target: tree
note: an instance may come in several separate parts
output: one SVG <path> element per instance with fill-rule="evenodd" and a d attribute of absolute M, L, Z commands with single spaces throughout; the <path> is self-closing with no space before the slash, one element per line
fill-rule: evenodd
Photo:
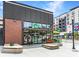
<path fill-rule="evenodd" d="M 56 28 L 56 31 L 60 32 L 61 31 L 60 28 Z"/>
<path fill-rule="evenodd" d="M 65 40 L 67 37 L 67 33 L 64 33 Z"/>
<path fill-rule="evenodd" d="M 77 41 L 79 37 L 78 38 L 79 34 L 78 32 L 74 32 L 74 37 Z"/>

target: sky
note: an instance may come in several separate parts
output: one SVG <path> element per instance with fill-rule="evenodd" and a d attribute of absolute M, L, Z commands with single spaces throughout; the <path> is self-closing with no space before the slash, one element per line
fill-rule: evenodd
<path fill-rule="evenodd" d="M 58 16 L 63 13 L 67 12 L 72 8 L 78 6 L 79 6 L 79 1 L 16 1 L 23 4 L 25 4 L 39 8 L 40 8 L 53 12 L 54 16 L 54 17 Z M 2 17 L 3 13 L 2 15 L 3 10 L 2 12 L 3 9 L 2 6 L 2 2 L 0 0 L 0 17 Z"/>
<path fill-rule="evenodd" d="M 0 18 L 3 17 L 3 4 L 1 0 L 0 3 Z"/>

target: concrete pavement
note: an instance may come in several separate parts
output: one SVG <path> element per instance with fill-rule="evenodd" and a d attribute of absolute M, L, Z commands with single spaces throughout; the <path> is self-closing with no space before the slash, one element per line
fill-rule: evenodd
<path fill-rule="evenodd" d="M 0 49 L 0 57 L 79 57 L 79 52 L 73 52 L 72 49 L 72 42 L 67 41 L 69 42 L 65 41 L 63 43 L 63 47 L 62 45 L 59 49 L 53 50 L 49 50 L 42 47 L 40 43 L 40 46 L 39 44 L 27 46 L 28 45 L 24 46 L 23 53 L 19 54 L 11 54 L 5 53 L 1 53 L 1 46 Z M 76 49 L 79 50 L 79 44 L 76 44 Z"/>

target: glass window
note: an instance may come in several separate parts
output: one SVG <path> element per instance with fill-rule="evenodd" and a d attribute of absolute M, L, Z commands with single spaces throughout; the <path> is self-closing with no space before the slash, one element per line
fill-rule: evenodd
<path fill-rule="evenodd" d="M 74 10 L 72 13 L 72 19 L 75 19 L 74 14 L 75 16 Z"/>
<path fill-rule="evenodd" d="M 40 24 L 38 24 L 39 28 L 42 28 L 42 25 Z"/>
<path fill-rule="evenodd" d="M 36 23 L 32 23 L 32 28 L 38 28 L 38 24 Z"/>
<path fill-rule="evenodd" d="M 47 28 L 50 28 L 50 25 L 47 25 Z"/>
<path fill-rule="evenodd" d="M 32 28 L 32 23 L 30 22 L 24 22 L 24 28 Z"/>
<path fill-rule="evenodd" d="M 42 28 L 42 25 L 39 23 L 32 23 L 32 28 Z"/>
<path fill-rule="evenodd" d="M 37 23 L 25 22 L 24 23 L 24 28 L 50 28 L 50 25 Z"/>
<path fill-rule="evenodd" d="M 42 24 L 42 28 L 46 28 L 47 27 L 46 24 Z"/>

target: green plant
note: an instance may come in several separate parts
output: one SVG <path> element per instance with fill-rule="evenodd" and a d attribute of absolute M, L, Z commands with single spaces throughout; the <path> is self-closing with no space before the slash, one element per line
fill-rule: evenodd
<path fill-rule="evenodd" d="M 62 40 L 58 39 L 51 39 L 58 43 L 62 42 Z"/>
<path fill-rule="evenodd" d="M 67 37 L 67 33 L 64 34 L 65 40 Z"/>
<path fill-rule="evenodd" d="M 14 43 L 10 43 L 10 46 L 14 46 Z"/>
<path fill-rule="evenodd" d="M 77 41 L 79 37 L 79 33 L 78 32 L 74 32 L 74 37 Z"/>

